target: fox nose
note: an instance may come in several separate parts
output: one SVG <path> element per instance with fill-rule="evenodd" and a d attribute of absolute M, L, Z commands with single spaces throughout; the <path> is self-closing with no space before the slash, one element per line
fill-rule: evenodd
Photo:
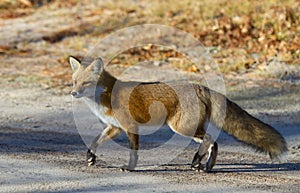
<path fill-rule="evenodd" d="M 73 91 L 71 93 L 72 96 L 76 96 L 77 94 L 77 92 Z"/>

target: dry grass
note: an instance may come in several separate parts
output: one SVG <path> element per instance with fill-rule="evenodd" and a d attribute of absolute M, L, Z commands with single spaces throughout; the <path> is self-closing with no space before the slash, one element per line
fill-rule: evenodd
<path fill-rule="evenodd" d="M 144 0 L 138 1 L 129 0 L 121 1 L 97 1 L 89 0 L 85 1 L 73 0 L 64 1 L 52 0 L 0 0 L 0 27 L 4 26 L 0 40 L 0 56 L 4 61 L 8 58 L 16 58 L 16 63 L 22 58 L 46 58 L 38 64 L 44 66 L 43 72 L 36 72 L 37 75 L 48 76 L 53 79 L 53 85 L 64 85 L 68 80 L 70 71 L 67 62 L 68 55 L 74 55 L 80 58 L 102 38 L 118 29 L 139 24 L 153 23 L 169 25 L 191 33 L 203 43 L 210 51 L 213 57 L 220 67 L 221 71 L 226 74 L 231 72 L 244 73 L 262 69 L 276 58 L 283 66 L 292 65 L 300 66 L 300 1 L 291 0 L 281 1 L 273 0 L 269 1 L 265 0 L 257 1 L 231 0 L 199 1 L 187 0 L 174 2 L 170 0 L 163 1 L 159 0 L 148 1 Z M 124 65 L 131 65 L 144 60 L 150 60 L 166 61 L 183 70 L 202 73 L 202 69 L 196 68 L 180 54 L 173 50 L 158 49 L 154 45 L 150 49 L 140 48 L 130 49 L 111 61 Z M 16 29 L 22 22 L 33 26 Z M 176 57 L 180 60 L 172 60 Z"/>

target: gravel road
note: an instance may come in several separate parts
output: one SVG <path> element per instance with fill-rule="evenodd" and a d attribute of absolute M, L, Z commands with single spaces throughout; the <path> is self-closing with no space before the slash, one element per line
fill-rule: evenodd
<path fill-rule="evenodd" d="M 300 84 L 281 82 L 279 87 L 271 87 L 265 81 L 262 85 L 249 88 L 240 84 L 236 87 L 229 89 L 227 95 L 255 116 L 272 125 L 282 133 L 288 142 L 289 153 L 283 157 L 282 163 L 271 163 L 267 156 L 256 152 L 222 133 L 218 139 L 219 147 L 219 154 L 217 162 L 212 173 L 198 173 L 191 170 L 190 165 L 193 155 L 197 148 L 197 144 L 192 142 L 179 154 L 175 154 L 174 159 L 164 163 L 166 155 L 172 155 L 172 151 L 180 147 L 175 145 L 158 150 L 155 154 L 151 154 L 151 159 L 143 156 L 135 172 L 120 172 L 117 166 L 127 160 L 128 152 L 118 148 L 111 148 L 110 144 L 115 142 L 109 142 L 99 149 L 98 162 L 92 167 L 87 166 L 85 160 L 86 146 L 77 129 L 73 118 L 71 97 L 54 94 L 52 90 L 47 90 L 34 86 L 20 87 L 1 82 L 0 101 L 1 110 L 0 115 L 0 150 L 1 154 L 0 161 L 0 192 L 298 192 L 300 181 L 300 92 Z M 174 134 L 167 128 L 162 128 L 158 137 L 151 140 L 144 138 L 141 143 L 146 147 L 150 145 L 161 144 L 161 138 Z M 120 144 L 126 144 L 126 140 L 123 135 L 115 140 Z M 156 160 L 161 165 L 156 165 L 151 162 L 147 165 L 147 160 Z"/>

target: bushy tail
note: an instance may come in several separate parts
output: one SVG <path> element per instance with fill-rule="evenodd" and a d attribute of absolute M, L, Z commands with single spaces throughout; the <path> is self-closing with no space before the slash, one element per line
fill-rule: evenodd
<path fill-rule="evenodd" d="M 266 124 L 252 116 L 233 102 L 229 100 L 221 94 L 215 93 L 214 92 L 213 97 L 210 92 L 211 102 L 212 108 L 211 117 L 211 121 L 217 126 L 229 134 L 233 136 L 238 140 L 247 144 L 262 152 L 267 152 L 270 156 L 271 159 L 277 159 L 280 155 L 288 150 L 286 142 L 282 135 L 272 127 L 270 125 Z M 222 118 L 222 112 L 224 116 Z"/>

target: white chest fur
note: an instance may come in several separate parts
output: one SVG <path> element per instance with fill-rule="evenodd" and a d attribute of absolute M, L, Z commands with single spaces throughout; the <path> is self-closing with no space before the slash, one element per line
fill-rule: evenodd
<path fill-rule="evenodd" d="M 99 105 L 96 101 L 90 98 L 84 97 L 83 98 L 84 102 L 88 105 L 89 109 L 99 118 L 100 118 L 102 122 L 108 125 L 111 125 L 116 127 L 120 127 L 120 123 L 113 117 L 106 114 L 108 108 L 104 107 L 103 105 Z"/>

